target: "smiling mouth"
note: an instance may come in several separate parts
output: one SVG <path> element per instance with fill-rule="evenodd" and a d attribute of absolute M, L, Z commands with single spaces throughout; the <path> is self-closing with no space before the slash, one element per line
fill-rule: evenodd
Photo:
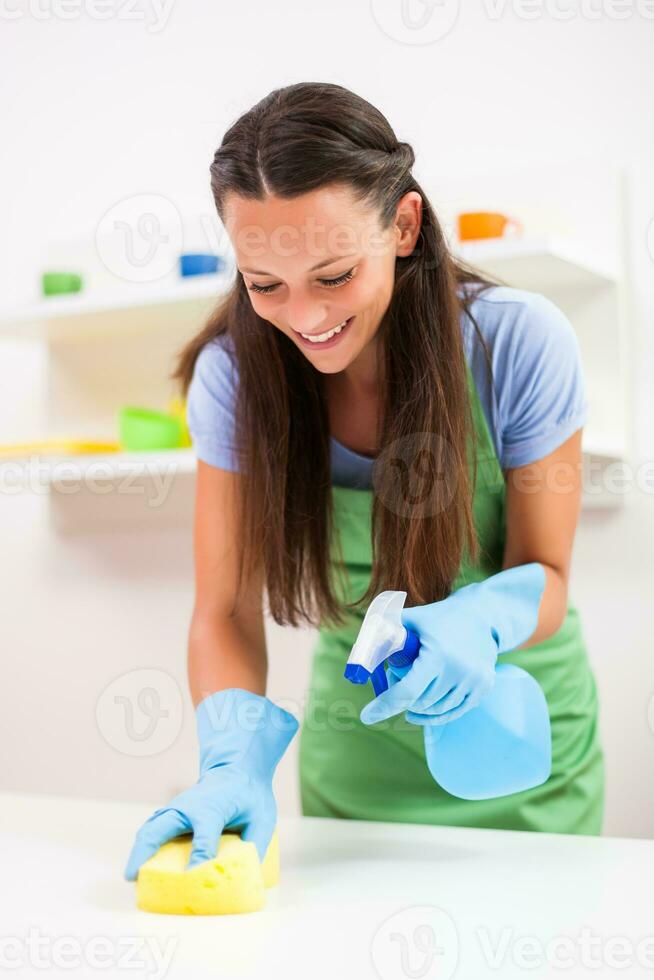
<path fill-rule="evenodd" d="M 302 339 L 314 345 L 318 345 L 326 343 L 338 335 L 347 327 L 354 317 L 351 316 L 334 327 L 327 331 L 313 334 L 306 334 L 296 331 Z"/>

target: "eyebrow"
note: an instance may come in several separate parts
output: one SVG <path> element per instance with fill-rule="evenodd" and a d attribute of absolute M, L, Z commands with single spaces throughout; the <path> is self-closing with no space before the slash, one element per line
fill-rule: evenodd
<path fill-rule="evenodd" d="M 329 265 L 339 260 L 344 260 L 351 257 L 357 253 L 351 253 L 347 255 L 333 257 L 323 260 L 312 267 L 309 271 L 312 272 Z M 248 273 L 248 274 L 268 276 L 274 277 L 273 274 L 262 270 L 255 270 L 243 267 L 244 268 L 239 267 L 239 271 Z"/>

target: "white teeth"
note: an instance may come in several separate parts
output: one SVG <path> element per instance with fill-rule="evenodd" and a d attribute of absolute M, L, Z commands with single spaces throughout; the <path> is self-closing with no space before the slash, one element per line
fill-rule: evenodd
<path fill-rule="evenodd" d="M 312 336 L 300 334 L 306 339 L 313 343 L 320 343 L 324 342 L 340 332 L 348 321 L 346 320 L 329 331 L 319 335 Z"/>

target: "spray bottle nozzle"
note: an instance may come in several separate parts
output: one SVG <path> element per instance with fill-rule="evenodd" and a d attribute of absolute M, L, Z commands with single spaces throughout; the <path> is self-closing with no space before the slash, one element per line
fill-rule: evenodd
<path fill-rule="evenodd" d="M 384 666 L 386 660 L 393 655 L 393 663 L 398 666 L 410 664 L 417 655 L 419 644 L 418 636 L 402 626 L 401 617 L 407 592 L 389 590 L 378 594 L 373 600 L 368 608 L 345 668 L 344 677 L 354 683 L 361 684 L 371 679 L 376 696 L 388 688 Z M 402 664 L 398 663 L 397 657 L 401 658 Z"/>

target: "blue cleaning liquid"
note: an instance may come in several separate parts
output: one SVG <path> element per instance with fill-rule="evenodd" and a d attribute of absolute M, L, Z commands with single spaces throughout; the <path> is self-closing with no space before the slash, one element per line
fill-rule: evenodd
<path fill-rule="evenodd" d="M 546 700 L 540 685 L 529 673 L 514 665 L 498 663 L 495 669 L 495 681 L 491 690 L 478 705 L 459 718 L 444 725 L 423 725 L 425 754 L 429 771 L 438 784 L 453 796 L 470 800 L 490 799 L 524 791 L 544 783 L 551 774 L 551 727 Z M 405 676 L 418 652 L 419 643 L 415 634 L 407 629 L 407 640 L 403 649 L 388 659 L 396 677 Z"/>
<path fill-rule="evenodd" d="M 426 759 L 431 774 L 441 787 L 454 796 L 470 800 L 481 800 L 513 794 L 541 785 L 548 779 L 551 771 L 551 729 L 546 700 L 540 686 L 530 674 L 515 665 L 499 664 L 496 668 L 495 684 L 479 705 L 454 721 L 441 726 L 424 725 L 424 740 Z"/>

